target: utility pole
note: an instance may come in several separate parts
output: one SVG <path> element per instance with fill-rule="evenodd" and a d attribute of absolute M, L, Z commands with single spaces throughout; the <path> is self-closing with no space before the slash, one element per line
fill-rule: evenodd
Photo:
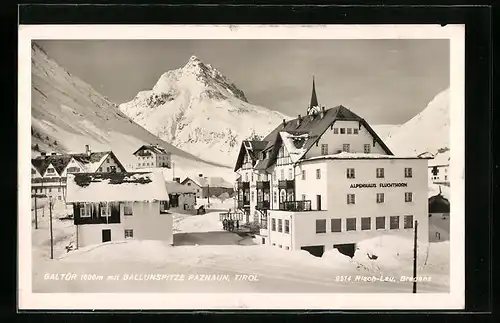
<path fill-rule="evenodd" d="M 35 192 L 34 197 L 34 203 L 35 219 L 35 229 L 38 229 L 37 212 L 37 195 Z"/>
<path fill-rule="evenodd" d="M 210 194 L 209 187 L 210 189 L 209 184 L 207 184 L 207 195 L 208 201 L 207 203 L 209 206 L 210 202 Z"/>
<path fill-rule="evenodd" d="M 51 245 L 50 243 L 51 249 L 51 259 L 53 259 L 53 236 L 52 219 L 52 200 L 53 199 L 49 198 L 49 202 L 50 226 L 50 237 Z"/>
<path fill-rule="evenodd" d="M 413 262 L 413 293 L 416 293 L 417 291 L 417 235 L 418 225 L 418 221 L 415 221 L 414 226 L 415 226 L 414 233 L 414 244 L 413 249 L 414 247 Z"/>

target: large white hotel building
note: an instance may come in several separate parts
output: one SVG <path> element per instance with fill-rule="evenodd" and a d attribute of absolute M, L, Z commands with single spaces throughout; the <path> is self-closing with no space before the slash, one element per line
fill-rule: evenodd
<path fill-rule="evenodd" d="M 319 107 L 313 82 L 313 88 L 311 102 L 306 115 L 292 120 L 285 120 L 261 141 L 243 141 L 234 170 L 239 174 L 237 182 L 238 196 L 238 208 L 243 211 L 247 222 L 255 221 L 261 224 L 260 235 L 256 237 L 261 243 L 290 250 L 306 250 L 315 255 L 321 256 L 326 250 L 336 248 L 352 254 L 356 243 L 361 240 L 383 234 L 399 234 L 412 236 L 414 231 L 414 221 L 418 221 L 418 240 L 428 242 L 428 158 L 395 156 L 364 119 L 342 106 L 327 109 Z"/>

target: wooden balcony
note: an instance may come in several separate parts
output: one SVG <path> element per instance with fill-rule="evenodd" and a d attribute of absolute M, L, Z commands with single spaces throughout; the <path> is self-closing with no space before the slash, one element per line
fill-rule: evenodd
<path fill-rule="evenodd" d="M 241 190 L 246 190 L 250 189 L 250 182 L 246 182 L 238 181 L 238 189 Z"/>
<path fill-rule="evenodd" d="M 248 200 L 238 200 L 238 208 L 241 209 L 250 207 L 250 201 Z"/>
<path fill-rule="evenodd" d="M 268 210 L 270 207 L 270 201 L 257 201 L 256 208 L 258 210 Z"/>
<path fill-rule="evenodd" d="M 269 190 L 270 188 L 270 181 L 257 181 L 256 184 L 256 188 L 258 189 Z"/>
<path fill-rule="evenodd" d="M 287 201 L 279 203 L 279 210 L 282 211 L 289 211 L 298 212 L 307 211 L 311 211 L 311 201 L 309 200 L 303 200 L 301 201 Z"/>
<path fill-rule="evenodd" d="M 278 188 L 281 189 L 294 189 L 295 187 L 295 181 L 293 180 L 279 180 L 278 183 Z"/>

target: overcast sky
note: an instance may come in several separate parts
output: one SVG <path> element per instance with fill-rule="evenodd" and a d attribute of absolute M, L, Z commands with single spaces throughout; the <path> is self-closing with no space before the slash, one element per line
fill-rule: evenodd
<path fill-rule="evenodd" d="M 194 55 L 216 68 L 236 84 L 245 94 L 251 103 L 280 111 L 292 117 L 305 113 L 311 94 L 312 75 L 316 80 L 316 89 L 320 105 L 331 107 L 341 104 L 351 109 L 373 124 L 402 124 L 422 110 L 435 95 L 449 86 L 449 40 L 77 40 L 45 40 L 37 42 L 57 63 L 92 86 L 113 101 L 122 103 L 132 99 L 139 91 L 151 89 L 163 72 L 181 67 Z"/>

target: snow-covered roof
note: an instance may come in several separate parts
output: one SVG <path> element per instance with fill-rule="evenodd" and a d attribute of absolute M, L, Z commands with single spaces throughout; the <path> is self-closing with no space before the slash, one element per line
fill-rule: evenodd
<path fill-rule="evenodd" d="M 181 184 L 175 181 L 166 181 L 167 191 L 170 193 L 168 194 L 183 193 L 195 193 L 191 188 Z"/>
<path fill-rule="evenodd" d="M 294 134 L 287 132 L 279 132 L 281 137 L 284 145 L 286 149 L 289 154 L 290 158 L 293 163 L 297 162 L 307 151 L 306 145 L 305 144 L 309 136 L 309 133 L 299 134 Z"/>
<path fill-rule="evenodd" d="M 168 154 L 168 152 L 163 148 L 158 145 L 143 145 L 137 150 L 132 154 L 134 155 L 141 150 L 150 150 L 158 154 Z"/>
<path fill-rule="evenodd" d="M 449 150 L 445 151 L 446 152 L 436 154 L 433 159 L 429 161 L 429 166 L 442 166 L 449 165 L 450 163 L 450 152 Z"/>
<path fill-rule="evenodd" d="M 440 194 L 449 201 L 450 199 L 450 187 L 445 185 L 441 185 L 432 183 L 433 184 L 429 184 L 428 189 L 428 198 L 439 195 Z"/>
<path fill-rule="evenodd" d="M 199 177 L 188 177 L 181 183 L 185 183 L 189 178 L 199 186 L 201 187 L 205 187 L 209 186 L 212 187 L 229 188 L 233 188 L 234 186 L 233 184 L 225 180 L 224 178 L 220 177 L 201 177 L 197 176 Z"/>
<path fill-rule="evenodd" d="M 132 173 L 84 173 L 68 174 L 67 185 L 67 194 L 66 201 L 70 203 L 79 202 L 108 202 L 131 201 L 168 201 L 168 191 L 162 174 L 158 172 L 136 172 Z"/>
<path fill-rule="evenodd" d="M 384 154 L 368 153 L 341 152 L 336 154 L 318 156 L 304 159 L 308 161 L 310 160 L 333 159 L 429 159 L 429 157 L 405 156 L 397 156 Z"/>

